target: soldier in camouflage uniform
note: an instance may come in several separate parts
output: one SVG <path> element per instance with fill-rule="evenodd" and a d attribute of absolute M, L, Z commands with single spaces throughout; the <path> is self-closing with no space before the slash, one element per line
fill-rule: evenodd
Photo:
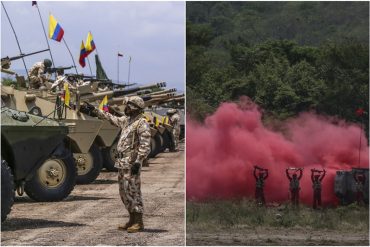
<path fill-rule="evenodd" d="M 256 166 L 254 168 L 254 172 L 253 174 L 256 180 L 256 187 L 255 194 L 255 198 L 258 204 L 260 204 L 265 205 L 264 188 L 264 183 L 268 176 L 268 169 L 264 169 Z M 257 170 L 261 170 L 260 171 L 257 177 Z"/>
<path fill-rule="evenodd" d="M 313 184 L 313 209 L 317 209 L 317 207 L 321 207 L 321 195 L 322 187 L 321 183 L 326 173 L 326 172 L 325 168 L 323 171 L 312 169 L 311 170 L 311 180 Z M 319 174 L 314 174 L 317 173 Z"/>
<path fill-rule="evenodd" d="M 69 82 L 67 78 L 64 74 L 64 70 L 63 68 L 59 68 L 55 71 L 57 72 L 57 76 L 55 82 L 52 84 L 51 89 L 52 90 L 57 89 L 55 90 L 59 90 L 58 91 L 63 89 L 64 88 L 64 84 L 68 84 L 69 89 L 73 89 L 72 90 L 76 89 L 73 84 Z"/>
<path fill-rule="evenodd" d="M 122 129 L 120 137 L 117 146 L 118 157 L 114 166 L 118 169 L 118 179 L 120 196 L 130 216 L 129 220 L 125 225 L 119 226 L 119 230 L 126 230 L 131 233 L 141 231 L 144 227 L 142 216 L 143 216 L 143 204 L 141 190 L 140 170 L 141 170 L 142 163 L 147 157 L 150 152 L 150 141 L 151 135 L 149 125 L 143 114 L 144 106 L 145 108 L 144 102 L 141 97 L 135 96 L 134 97 L 126 98 L 124 116 L 118 117 L 104 111 L 95 109 L 95 111 L 100 118 L 104 118 L 110 121 L 114 125 Z"/>
<path fill-rule="evenodd" d="M 180 128 L 180 116 L 177 110 L 175 109 L 169 109 L 167 112 L 167 114 L 169 118 L 169 124 L 173 126 L 172 132 L 174 141 L 174 149 L 170 151 L 178 151 L 179 149 Z"/>
<path fill-rule="evenodd" d="M 302 177 L 303 173 L 303 170 L 300 168 L 293 168 L 295 171 L 292 177 L 291 176 L 289 172 L 292 168 L 288 169 L 286 169 L 286 174 L 290 182 L 291 201 L 294 206 L 298 206 L 299 204 L 299 198 L 300 184 L 299 182 Z M 299 171 L 300 175 L 298 177 L 297 175 L 297 171 Z"/>
<path fill-rule="evenodd" d="M 45 87 L 45 82 L 49 79 L 50 75 L 49 72 L 46 76 L 45 73 L 47 73 L 47 68 L 51 68 L 52 64 L 51 60 L 47 59 L 46 59 L 42 62 L 38 62 L 32 66 L 32 67 L 29 71 L 29 77 L 30 83 L 29 87 L 32 89 L 38 89 L 43 86 Z"/>

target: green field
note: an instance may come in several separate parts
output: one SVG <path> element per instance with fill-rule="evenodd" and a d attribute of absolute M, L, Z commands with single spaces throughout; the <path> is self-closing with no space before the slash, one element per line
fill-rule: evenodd
<path fill-rule="evenodd" d="M 253 201 L 245 200 L 240 201 L 216 201 L 204 203 L 187 202 L 187 245 L 194 245 L 300 245 L 368 245 L 369 237 L 368 233 L 369 229 L 369 213 L 367 207 L 360 207 L 354 204 L 344 207 L 330 208 L 319 210 L 314 210 L 306 206 L 301 206 L 297 209 L 292 208 L 289 204 L 277 204 L 266 207 L 258 207 Z"/>

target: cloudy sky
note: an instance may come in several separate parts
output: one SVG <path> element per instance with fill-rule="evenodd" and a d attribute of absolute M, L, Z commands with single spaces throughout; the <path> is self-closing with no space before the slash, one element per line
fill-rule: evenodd
<path fill-rule="evenodd" d="M 49 24 L 49 13 L 53 14 L 64 30 L 64 37 L 71 50 L 79 72 L 90 75 L 89 67 L 82 68 L 78 63 L 81 41 L 86 39 L 88 31 L 92 32 L 97 50 L 104 68 L 111 79 L 117 80 L 117 52 L 123 53 L 124 57 L 120 59 L 120 81 L 127 81 L 129 56 L 132 56 L 131 71 L 131 77 L 130 81 L 142 84 L 166 80 L 168 87 L 175 87 L 182 91 L 184 87 L 185 33 L 185 9 L 184 2 L 45 2 L 37 1 L 47 33 Z M 3 1 L 14 26 L 23 52 L 27 53 L 48 48 L 46 42 L 36 7 L 31 7 L 31 1 L 19 2 L 11 2 Z M 1 56 L 14 56 L 20 54 L 3 8 L 1 12 Z M 72 66 L 71 58 L 63 42 L 57 42 L 53 40 L 49 41 L 56 66 Z M 48 52 L 25 58 L 28 69 L 36 62 L 50 56 Z M 23 69 L 23 63 L 19 60 L 12 62 L 12 69 Z M 95 75 L 95 59 L 91 54 L 89 57 L 92 69 Z"/>

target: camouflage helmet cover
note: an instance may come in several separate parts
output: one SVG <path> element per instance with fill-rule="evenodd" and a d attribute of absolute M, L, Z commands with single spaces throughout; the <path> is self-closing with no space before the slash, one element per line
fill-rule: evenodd
<path fill-rule="evenodd" d="M 44 62 L 45 67 L 46 67 L 50 68 L 52 65 L 52 61 L 49 59 L 44 59 L 43 64 Z"/>
<path fill-rule="evenodd" d="M 177 110 L 172 108 L 168 110 L 167 112 L 168 116 L 170 114 L 174 114 L 178 111 Z"/>
<path fill-rule="evenodd" d="M 130 105 L 131 108 L 136 109 L 143 109 L 145 108 L 145 104 L 143 99 L 141 97 L 137 96 L 131 96 L 133 97 L 129 97 L 127 101 L 127 104 Z"/>

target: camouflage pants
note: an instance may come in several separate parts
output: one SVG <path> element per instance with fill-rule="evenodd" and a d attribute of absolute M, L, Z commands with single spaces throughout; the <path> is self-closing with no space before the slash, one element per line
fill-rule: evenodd
<path fill-rule="evenodd" d="M 314 189 L 313 198 L 313 208 L 316 209 L 317 207 L 321 207 L 321 189 Z"/>
<path fill-rule="evenodd" d="M 174 139 L 174 148 L 175 150 L 179 150 L 179 142 L 180 134 L 180 130 L 177 129 L 173 129 L 172 132 Z"/>
<path fill-rule="evenodd" d="M 129 169 L 118 169 L 118 175 L 119 191 L 121 199 L 125 206 L 127 210 L 131 213 L 135 212 L 139 213 L 143 213 L 143 204 L 141 190 L 141 184 L 140 173 L 137 175 L 131 175 L 131 170 Z"/>
<path fill-rule="evenodd" d="M 30 84 L 29 82 L 29 87 L 32 89 L 36 89 L 40 88 L 40 86 L 44 85 L 41 83 L 42 81 L 39 77 L 32 75 L 34 76 L 29 76 Z"/>

